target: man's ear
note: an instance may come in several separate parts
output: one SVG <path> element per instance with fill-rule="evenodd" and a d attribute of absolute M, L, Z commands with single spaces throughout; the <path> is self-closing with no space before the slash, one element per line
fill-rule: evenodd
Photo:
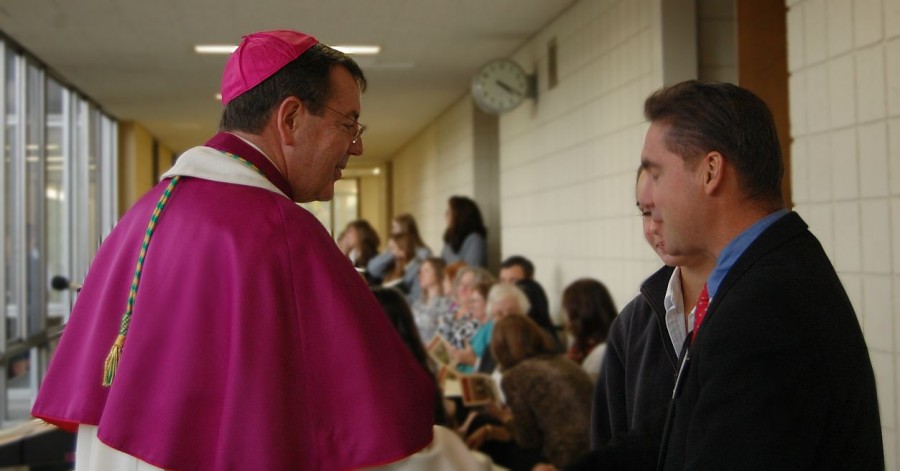
<path fill-rule="evenodd" d="M 717 191 L 723 183 L 725 169 L 726 163 L 724 158 L 718 151 L 713 151 L 708 153 L 701 158 L 700 167 L 702 183 L 707 194 L 711 194 Z"/>
<path fill-rule="evenodd" d="M 283 144 L 288 145 L 294 145 L 294 131 L 300 126 L 307 109 L 302 101 L 295 97 L 288 97 L 281 102 L 275 113 L 276 127 L 279 137 Z"/>

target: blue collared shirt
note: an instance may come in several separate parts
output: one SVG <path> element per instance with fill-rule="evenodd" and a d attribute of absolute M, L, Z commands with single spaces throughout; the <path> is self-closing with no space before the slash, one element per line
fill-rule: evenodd
<path fill-rule="evenodd" d="M 707 281 L 707 288 L 710 299 L 713 299 L 721 283 L 734 264 L 752 243 L 768 228 L 776 221 L 788 213 L 787 209 L 781 209 L 764 217 L 756 222 L 730 242 L 723 250 L 718 257 L 716 266 L 710 274 Z"/>

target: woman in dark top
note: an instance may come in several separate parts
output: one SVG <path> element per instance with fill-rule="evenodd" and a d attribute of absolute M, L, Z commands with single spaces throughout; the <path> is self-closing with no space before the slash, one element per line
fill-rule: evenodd
<path fill-rule="evenodd" d="M 481 213 L 477 205 L 472 199 L 462 196 L 452 196 L 448 201 L 448 209 L 446 213 L 446 219 L 447 227 L 443 238 L 445 243 L 441 255 L 448 265 L 461 260 L 471 266 L 487 267 L 486 230 Z"/>
<path fill-rule="evenodd" d="M 436 379 L 437 365 L 427 354 L 421 340 L 409 306 L 403 294 L 398 290 L 391 288 L 374 288 L 372 292 L 384 311 L 395 327 L 401 338 L 415 358 L 430 375 L 434 381 L 435 391 L 435 424 L 452 427 L 451 423 L 445 408 L 443 394 Z"/>
<path fill-rule="evenodd" d="M 574 341 L 568 351 L 569 358 L 582 366 L 595 382 L 599 373 L 610 327 L 618 312 L 610 294 L 604 284 L 594 278 L 583 278 L 575 281 L 565 288 L 562 297 L 562 308 L 568 320 L 568 330 Z"/>

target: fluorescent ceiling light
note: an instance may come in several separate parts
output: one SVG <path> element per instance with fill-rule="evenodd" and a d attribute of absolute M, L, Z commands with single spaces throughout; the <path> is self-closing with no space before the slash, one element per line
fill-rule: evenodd
<path fill-rule="evenodd" d="M 195 45 L 194 49 L 196 53 L 201 54 L 231 54 L 238 46 L 232 45 Z"/>
<path fill-rule="evenodd" d="M 368 55 L 375 55 L 380 53 L 380 46 L 374 45 L 334 45 L 333 48 L 338 50 L 347 54 Z"/>
<path fill-rule="evenodd" d="M 334 45 L 333 48 L 338 50 L 347 54 L 366 55 L 375 55 L 380 53 L 380 46 L 374 45 Z M 195 52 L 199 54 L 230 54 L 238 47 L 234 45 L 194 45 Z"/>

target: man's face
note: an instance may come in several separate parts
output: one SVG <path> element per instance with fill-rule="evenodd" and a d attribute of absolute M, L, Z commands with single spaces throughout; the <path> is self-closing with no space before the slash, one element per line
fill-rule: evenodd
<path fill-rule="evenodd" d="M 676 256 L 694 254 L 702 249 L 701 242 L 704 234 L 702 212 L 703 190 L 699 173 L 694 169 L 686 168 L 684 161 L 680 156 L 671 152 L 666 148 L 665 139 L 669 125 L 653 122 L 648 130 L 642 154 L 642 164 L 649 183 L 640 191 L 639 202 L 643 199 L 650 211 L 650 232 L 653 238 L 648 240 L 655 249 L 659 246 L 665 254 Z"/>
<path fill-rule="evenodd" d="M 520 280 L 524 279 L 525 277 L 524 271 L 520 265 L 514 265 L 507 268 L 501 268 L 499 275 L 501 282 L 510 284 L 514 284 Z"/>
<path fill-rule="evenodd" d="M 665 252 L 663 238 L 661 234 L 661 224 L 654 223 L 651 216 L 651 211 L 653 207 L 653 202 L 651 198 L 650 177 L 648 171 L 645 170 L 641 172 L 636 185 L 636 201 L 638 210 L 641 218 L 644 237 L 648 243 L 662 260 L 665 264 L 669 265 L 668 256 Z"/>
<path fill-rule="evenodd" d="M 287 177 L 293 191 L 295 201 L 302 202 L 331 200 L 334 193 L 334 182 L 341 178 L 342 171 L 347 165 L 351 155 L 360 155 L 363 151 L 362 138 L 353 143 L 353 138 L 356 132 L 356 126 L 353 120 L 360 116 L 360 87 L 353 77 L 343 66 L 333 66 L 330 75 L 332 94 L 319 115 L 312 115 L 307 108 L 302 124 L 296 127 L 294 136 L 297 143 L 286 154 Z"/>

